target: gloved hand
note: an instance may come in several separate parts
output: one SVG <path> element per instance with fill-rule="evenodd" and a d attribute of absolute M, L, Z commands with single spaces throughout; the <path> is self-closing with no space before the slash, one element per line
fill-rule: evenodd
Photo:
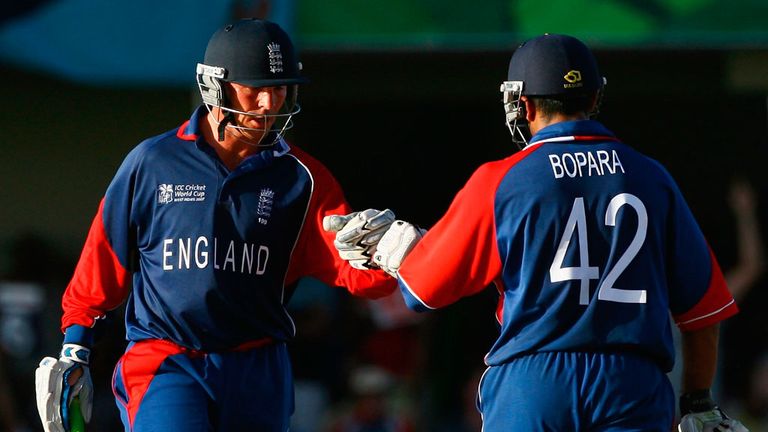
<path fill-rule="evenodd" d="M 682 417 L 678 428 L 679 432 L 750 432 L 743 424 L 737 420 L 728 418 L 716 404 L 711 397 L 710 391 L 707 389 L 687 393 L 681 396 L 680 401 L 680 408 Z"/>
<path fill-rule="evenodd" d="M 372 253 L 384 233 L 388 229 L 395 219 L 394 213 L 388 209 L 381 211 L 373 209 L 368 209 L 361 212 L 354 212 L 347 215 L 334 215 L 326 216 L 323 220 L 323 228 L 327 231 L 336 233 L 334 244 L 341 258 L 349 262 L 354 268 L 361 269 L 378 268 L 371 261 Z"/>
<path fill-rule="evenodd" d="M 375 251 L 373 260 L 376 265 L 394 277 L 397 277 L 397 273 L 405 258 L 412 249 L 421 239 L 427 231 L 412 224 L 401 220 L 396 220 L 383 236 L 379 242 Z"/>
<path fill-rule="evenodd" d="M 35 373 L 36 398 L 38 411 L 45 432 L 69 432 L 70 404 L 75 397 L 79 396 L 82 415 L 86 422 L 90 421 L 92 408 L 93 387 L 88 366 L 90 353 L 88 348 L 74 344 L 64 344 L 59 360 L 52 357 L 46 357 L 42 359 Z"/>
<path fill-rule="evenodd" d="M 709 411 L 697 413 L 691 413 L 684 416 L 681 420 L 679 427 L 679 432 L 750 432 L 742 423 L 737 420 L 728 418 L 718 407 Z"/>

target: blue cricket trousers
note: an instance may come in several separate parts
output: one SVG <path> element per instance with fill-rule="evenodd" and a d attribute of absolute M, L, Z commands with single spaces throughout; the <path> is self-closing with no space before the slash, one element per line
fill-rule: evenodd
<path fill-rule="evenodd" d="M 645 357 L 627 354 L 568 352 L 547 352 L 526 355 L 499 366 L 491 366 L 485 372 L 479 385 L 478 406 L 483 418 L 483 432 L 521 431 L 582 432 L 629 432 L 670 432 L 674 419 L 674 391 L 665 373 L 653 362 Z"/>
<path fill-rule="evenodd" d="M 166 432 L 173 431 L 196 432 L 224 431 L 231 432 L 245 431 L 284 432 L 288 430 L 289 420 L 294 408 L 294 399 L 291 366 L 285 344 L 268 342 L 251 344 L 242 350 L 216 353 L 205 353 L 184 348 L 167 341 L 146 340 L 130 344 L 116 366 L 113 378 L 113 390 L 126 432 Z"/>

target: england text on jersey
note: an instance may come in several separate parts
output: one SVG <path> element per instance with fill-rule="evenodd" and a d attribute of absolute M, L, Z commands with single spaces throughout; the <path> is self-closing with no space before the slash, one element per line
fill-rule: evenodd
<path fill-rule="evenodd" d="M 617 152 L 614 149 L 609 152 L 605 150 L 598 150 L 594 152 L 590 151 L 558 154 L 549 154 L 549 160 L 552 167 L 554 177 L 559 179 L 566 176 L 571 178 L 596 175 L 601 176 L 608 174 L 612 175 L 618 172 L 625 173 Z"/>
<path fill-rule="evenodd" d="M 235 241 L 221 242 L 215 237 L 210 241 L 206 236 L 200 236 L 195 239 L 190 238 L 163 239 L 163 271 L 182 270 L 196 268 L 202 269 L 212 265 L 214 269 L 218 270 L 260 275 L 264 274 L 269 256 L 269 248 L 264 245 L 257 245 L 250 243 L 237 244 Z"/>

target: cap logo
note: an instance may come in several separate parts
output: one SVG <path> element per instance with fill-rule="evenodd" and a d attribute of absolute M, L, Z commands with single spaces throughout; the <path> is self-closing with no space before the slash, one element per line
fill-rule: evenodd
<path fill-rule="evenodd" d="M 565 88 L 574 88 L 583 86 L 581 72 L 578 70 L 570 70 L 566 75 L 565 73 L 564 78 L 566 82 L 563 86 Z"/>
<path fill-rule="evenodd" d="M 275 73 L 279 73 L 283 72 L 283 64 L 282 55 L 279 44 L 273 42 L 267 45 L 269 59 L 269 68 L 270 72 Z"/>

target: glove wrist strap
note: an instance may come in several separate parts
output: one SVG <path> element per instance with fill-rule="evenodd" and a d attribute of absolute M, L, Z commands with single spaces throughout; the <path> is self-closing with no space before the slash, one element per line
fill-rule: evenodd
<path fill-rule="evenodd" d="M 685 415 L 690 413 L 707 412 L 718 407 L 712 398 L 710 389 L 702 389 L 685 393 L 680 396 L 679 403 L 681 415 Z"/>
<path fill-rule="evenodd" d="M 90 354 L 90 349 L 87 348 L 80 345 L 67 343 L 63 345 L 60 357 L 62 359 L 67 359 L 87 366 L 89 364 Z"/>

